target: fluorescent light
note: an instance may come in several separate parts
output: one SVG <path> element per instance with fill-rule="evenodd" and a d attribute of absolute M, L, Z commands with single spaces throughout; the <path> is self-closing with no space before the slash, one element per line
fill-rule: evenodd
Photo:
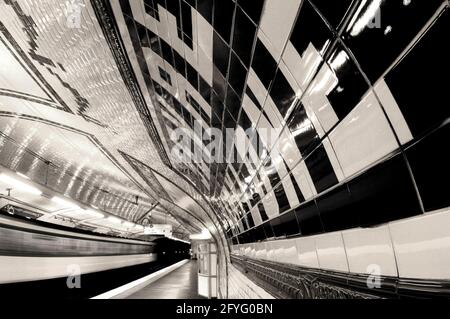
<path fill-rule="evenodd" d="M 42 191 L 32 186 L 27 183 L 20 181 L 12 177 L 5 174 L 0 174 L 0 181 L 1 181 L 7 184 L 14 190 L 22 191 L 25 192 L 33 194 L 40 195 L 42 194 Z"/>
<path fill-rule="evenodd" d="M 122 222 L 119 218 L 112 216 L 110 216 L 106 219 L 109 221 L 116 224 L 121 224 Z"/>
<path fill-rule="evenodd" d="M 16 174 L 23 178 L 28 179 L 26 180 L 30 180 L 30 178 L 24 174 L 19 172 L 16 172 Z"/>
<path fill-rule="evenodd" d="M 104 215 L 102 213 L 91 210 L 90 211 L 89 209 L 85 211 L 94 218 L 98 218 L 99 219 L 104 218 Z"/>
<path fill-rule="evenodd" d="M 51 200 L 56 203 L 62 205 L 67 207 L 65 208 L 77 209 L 81 209 L 79 206 L 72 202 L 64 198 L 56 196 L 53 196 Z"/>
<path fill-rule="evenodd" d="M 134 226 L 135 224 L 131 222 L 127 221 L 123 223 L 123 227 L 124 226 L 128 228 L 130 228 Z"/>
<path fill-rule="evenodd" d="M 208 229 L 204 228 L 200 234 L 196 234 L 190 235 L 190 239 L 193 240 L 204 240 L 211 239 L 212 237 Z"/>

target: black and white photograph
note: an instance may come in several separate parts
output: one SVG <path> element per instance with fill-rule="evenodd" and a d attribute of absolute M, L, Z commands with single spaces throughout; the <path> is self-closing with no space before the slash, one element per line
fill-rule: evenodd
<path fill-rule="evenodd" d="M 181 318 L 230 318 L 234 316 L 265 318 L 278 312 L 277 302 L 286 301 L 292 306 L 332 299 L 373 300 L 450 299 L 450 2 L 446 0 L 0 0 L 0 297 L 3 304 L 11 300 L 42 300 L 95 303 L 102 309 L 128 298 Z"/>

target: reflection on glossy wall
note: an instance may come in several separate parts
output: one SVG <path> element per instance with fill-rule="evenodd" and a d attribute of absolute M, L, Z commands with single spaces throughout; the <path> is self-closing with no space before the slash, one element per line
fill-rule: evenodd
<path fill-rule="evenodd" d="M 248 129 L 251 125 L 259 130 L 274 128 L 279 132 L 276 140 L 262 141 L 264 150 L 235 148 L 238 155 L 247 159 L 243 164 L 189 164 L 210 193 L 223 221 L 229 226 L 227 235 L 234 245 L 293 235 L 310 235 L 384 223 L 447 207 L 450 199 L 435 181 L 448 176 L 448 156 L 445 151 L 449 128 L 447 124 L 449 111 L 444 79 L 449 70 L 448 50 L 443 44 L 448 37 L 449 13 L 444 1 L 365 1 L 277 0 L 155 1 L 121 1 L 115 15 L 121 11 L 143 75 L 161 112 L 162 134 L 180 126 L 193 127 L 194 120 L 203 120 L 205 127 Z"/>
<path fill-rule="evenodd" d="M 447 46 L 450 19 L 448 1 L 352 0 L 132 0 L 86 1 L 79 29 L 65 29 L 58 38 L 60 20 L 45 29 L 46 20 L 32 1 L 0 1 L 2 8 L 11 15 L 0 26 L 2 33 L 1 55 L 6 58 L 13 43 L 24 47 L 43 76 L 38 83 L 22 89 L 20 96 L 50 122 L 59 118 L 59 130 L 69 124 L 88 134 L 78 135 L 81 144 L 94 149 L 100 142 L 108 152 L 100 154 L 121 164 L 99 172 L 97 167 L 79 168 L 78 174 L 92 181 L 94 176 L 110 176 L 108 186 L 113 193 L 121 194 L 130 202 L 136 195 L 147 200 L 143 213 L 162 197 L 195 214 L 224 230 L 231 246 L 293 236 L 304 238 L 303 247 L 309 247 L 310 236 L 380 225 L 448 208 L 450 202 L 447 189 L 441 185 L 449 179 L 449 159 L 447 149 L 449 133 L 448 81 L 450 52 Z M 235 156 L 246 160 L 209 164 L 205 161 L 177 163 L 171 151 L 175 141 L 170 138 L 180 126 L 193 132 L 197 121 L 202 121 L 200 131 L 194 130 L 191 150 L 205 149 L 209 141 L 202 138 L 209 128 L 236 129 Z M 2 115 L 0 121 L 2 136 L 15 137 L 22 146 L 35 146 L 35 153 L 56 154 L 54 162 L 69 156 L 66 149 L 53 150 L 51 142 L 27 143 L 38 135 L 21 128 L 24 118 L 13 120 Z M 17 73 L 1 76 L 0 96 L 11 98 L 11 89 L 24 86 Z M 262 147 L 255 149 L 252 144 L 242 148 L 242 138 L 250 127 L 256 129 L 255 137 Z M 111 207 L 126 218 L 134 215 L 124 201 L 110 199 Z M 116 19 L 106 26 L 98 22 L 100 8 Z M 326 250 L 329 242 L 320 240 L 310 245 L 319 254 Z M 374 234 L 381 241 L 390 235 L 401 226 Z M 267 140 L 264 130 L 276 131 L 276 138 Z M 14 34 L 23 34 L 21 39 L 8 38 L 8 29 Z M 119 72 L 129 67 L 133 72 L 128 78 Z M 63 160 L 60 166 L 72 171 L 72 165 Z M 125 58 L 117 59 L 120 49 L 127 53 Z M 149 109 L 139 109 L 138 97 Z M 144 185 L 151 196 L 147 196 L 137 184 Z M 2 143 L 1 155 L 10 153 Z M 345 238 L 350 250 L 353 236 Z M 331 233 L 327 240 L 342 240 Z M 44 124 L 32 124 L 36 132 Z M 37 25 L 25 23 L 30 16 Z M 72 194 L 83 200 L 82 191 Z M 47 99 L 44 93 L 50 92 L 54 99 Z M 190 196 L 173 196 L 187 191 Z M 53 89 L 64 94 L 56 98 Z M 195 196 L 198 189 L 205 197 Z M 334 260 L 334 270 L 340 266 Z"/>

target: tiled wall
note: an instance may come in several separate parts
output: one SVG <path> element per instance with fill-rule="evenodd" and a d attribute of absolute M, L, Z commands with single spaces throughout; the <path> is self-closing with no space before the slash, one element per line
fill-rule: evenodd
<path fill-rule="evenodd" d="M 232 265 L 229 266 L 228 285 L 228 299 L 274 299 L 271 295 L 261 288 L 254 283 L 237 269 Z"/>
<path fill-rule="evenodd" d="M 227 234 L 231 244 L 244 244 L 269 239 L 293 236 L 308 236 L 385 223 L 448 207 L 450 202 L 446 189 L 439 182 L 449 179 L 449 158 L 446 149 L 450 128 L 448 121 L 450 113 L 446 91 L 450 52 L 446 45 L 450 20 L 447 0 L 418 1 L 300 0 L 155 0 L 135 1 L 119 0 L 115 12 L 117 17 L 120 9 L 127 27 L 122 33 L 132 41 L 140 70 L 153 97 L 161 134 L 170 147 L 170 133 L 179 126 L 194 129 L 194 120 L 204 120 L 203 128 L 236 128 L 241 132 L 251 127 L 256 128 L 263 147 L 259 149 L 234 144 L 236 152 L 246 162 L 226 164 L 186 163 L 201 188 L 207 192 L 228 229 Z M 269 140 L 261 132 L 265 129 L 275 129 L 277 137 Z M 197 139 L 194 148 L 208 143 Z"/>
<path fill-rule="evenodd" d="M 237 245 L 233 245 L 232 254 L 263 260 L 294 265 L 309 268 L 356 274 L 375 274 L 394 278 L 436 280 L 448 280 L 450 276 L 450 257 L 448 253 L 450 246 L 450 230 L 448 226 L 450 222 L 450 210 L 447 209 L 399 221 L 395 221 L 381 226 L 364 229 L 354 229 L 304 237 Z"/>

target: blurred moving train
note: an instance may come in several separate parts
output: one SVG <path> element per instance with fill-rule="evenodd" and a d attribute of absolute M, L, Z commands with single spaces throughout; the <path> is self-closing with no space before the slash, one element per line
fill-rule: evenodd
<path fill-rule="evenodd" d="M 117 238 L 105 235 L 99 235 L 85 231 L 62 226 L 56 226 L 34 220 L 29 220 L 19 216 L 11 216 L 0 209 L 0 284 L 50 279 L 102 271 L 131 266 L 162 260 L 188 258 L 190 245 L 186 243 L 165 238 L 158 238 L 152 241 Z"/>

